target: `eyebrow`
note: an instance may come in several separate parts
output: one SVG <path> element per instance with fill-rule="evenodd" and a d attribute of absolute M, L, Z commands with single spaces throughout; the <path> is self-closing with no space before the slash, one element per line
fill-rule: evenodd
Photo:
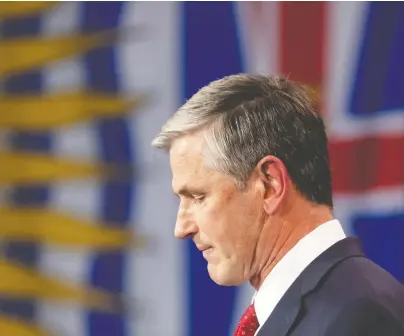
<path fill-rule="evenodd" d="M 191 187 L 183 186 L 177 191 L 172 190 L 175 195 L 182 195 L 186 196 L 198 194 L 202 194 L 203 192 L 199 189 Z"/>

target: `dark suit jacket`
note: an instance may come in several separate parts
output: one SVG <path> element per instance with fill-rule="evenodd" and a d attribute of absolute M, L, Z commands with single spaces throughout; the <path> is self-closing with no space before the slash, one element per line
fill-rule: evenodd
<path fill-rule="evenodd" d="M 257 336 L 404 336 L 404 286 L 393 278 L 390 274 L 365 257 L 358 239 L 353 237 L 349 237 L 332 246 L 310 264 L 296 280 L 285 294 L 259 332 Z M 404 263 L 404 256 L 396 256 L 402 258 Z"/>

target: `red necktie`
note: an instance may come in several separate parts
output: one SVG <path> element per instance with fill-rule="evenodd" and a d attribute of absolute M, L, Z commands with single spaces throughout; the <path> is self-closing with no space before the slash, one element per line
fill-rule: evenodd
<path fill-rule="evenodd" d="M 234 336 L 254 336 L 254 335 L 257 330 L 259 326 L 259 324 L 258 320 L 256 316 L 255 309 L 253 304 L 251 304 L 245 312 L 241 318 L 239 322 L 236 330 Z"/>

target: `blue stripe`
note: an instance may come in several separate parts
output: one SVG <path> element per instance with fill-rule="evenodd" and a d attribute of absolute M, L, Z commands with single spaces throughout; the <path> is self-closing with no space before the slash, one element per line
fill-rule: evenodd
<path fill-rule="evenodd" d="M 399 5 L 394 8 L 397 12 L 397 20 L 395 30 L 393 33 L 393 41 L 390 54 L 388 78 L 387 83 L 384 89 L 384 105 L 392 109 L 403 109 L 403 114 L 404 112 L 404 61 L 404 2 L 398 2 Z"/>
<path fill-rule="evenodd" d="M 21 94 L 29 93 L 34 94 L 40 93 L 42 89 L 42 75 L 40 71 L 33 69 L 20 74 L 15 74 L 8 78 L 4 82 L 4 93 Z M 3 21 L 1 27 L 3 38 L 10 39 L 17 38 L 23 36 L 39 36 L 41 29 L 41 16 L 33 16 L 20 19 L 12 19 Z M 30 187 L 15 186 L 12 191 L 9 197 L 10 202 L 18 206 L 45 206 L 49 197 L 49 190 L 47 185 L 38 185 Z M 16 132 L 11 135 L 10 141 L 12 148 L 40 152 L 49 152 L 51 149 L 51 138 L 49 133 L 45 132 L 37 132 L 33 133 L 23 132 Z M 8 243 L 5 249 L 5 254 L 7 258 L 21 262 L 31 267 L 35 267 L 38 261 L 40 250 L 38 244 L 31 242 Z M 30 320 L 36 319 L 35 302 L 28 300 L 2 300 L 0 304 L 0 310 L 8 314 L 15 315 Z M 21 169 L 25 169 L 22 165 Z"/>
<path fill-rule="evenodd" d="M 404 34 L 404 3 L 400 2 L 372 2 L 368 4 L 369 10 L 367 19 L 364 31 L 364 35 L 357 63 L 356 77 L 354 81 L 349 112 L 356 116 L 366 116 L 378 114 L 379 112 L 389 113 L 389 110 L 404 107 L 404 96 L 402 93 L 402 88 L 404 84 L 404 64 L 402 60 L 404 56 L 403 38 Z"/>
<path fill-rule="evenodd" d="M 124 118 L 99 119 L 97 127 L 102 150 L 102 157 L 104 162 L 115 163 L 131 164 L 133 160 L 129 128 Z M 87 76 L 87 86 L 90 90 L 107 93 L 117 93 L 119 89 L 118 75 L 116 64 L 115 49 L 111 47 L 102 47 L 87 53 L 84 59 Z M 113 223 L 117 226 L 122 227 L 128 226 L 130 222 L 133 187 L 133 183 L 129 181 L 104 183 L 101 197 L 102 209 L 102 220 Z M 117 250 L 112 252 L 98 253 L 94 258 L 91 269 L 91 284 L 117 294 L 124 294 L 124 275 L 126 258 L 123 250 Z M 115 2 L 83 2 L 84 10 L 82 31 L 97 31 L 118 28 L 123 2 L 117 1 Z M 88 326 L 90 335 L 104 336 L 122 336 L 127 334 L 126 325 L 124 317 L 118 314 L 107 313 L 96 311 L 88 313 Z"/>
<path fill-rule="evenodd" d="M 183 97 L 184 101 L 190 97 L 198 90 L 211 81 L 227 75 L 243 72 L 243 64 L 240 47 L 234 6 L 234 2 L 183 2 L 183 50 L 181 64 L 183 64 Z M 188 319 L 189 323 L 187 334 L 191 336 L 221 336 L 229 334 L 234 310 L 236 288 L 217 286 L 209 277 L 206 267 L 206 263 L 198 251 L 190 241 L 187 248 L 189 272 L 189 298 Z"/>
<path fill-rule="evenodd" d="M 402 262 L 404 254 L 404 213 L 381 216 L 359 216 L 353 220 L 353 226 L 355 234 L 361 239 L 366 255 L 379 265 L 388 271 L 400 281 L 404 283 L 404 263 Z"/>
<path fill-rule="evenodd" d="M 37 36 L 40 32 L 41 15 L 32 15 L 34 16 L 29 16 L 21 18 L 9 19 L 2 21 L 1 28 L 2 34 L 2 38 L 7 38 L 27 36 Z"/>

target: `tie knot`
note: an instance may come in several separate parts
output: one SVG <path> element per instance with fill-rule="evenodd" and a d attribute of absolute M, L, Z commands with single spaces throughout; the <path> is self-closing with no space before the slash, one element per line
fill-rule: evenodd
<path fill-rule="evenodd" d="M 235 336 L 254 336 L 254 335 L 257 330 L 259 326 L 258 319 L 257 320 L 255 309 L 253 304 L 251 304 L 247 309 L 241 318 L 238 324 Z"/>

